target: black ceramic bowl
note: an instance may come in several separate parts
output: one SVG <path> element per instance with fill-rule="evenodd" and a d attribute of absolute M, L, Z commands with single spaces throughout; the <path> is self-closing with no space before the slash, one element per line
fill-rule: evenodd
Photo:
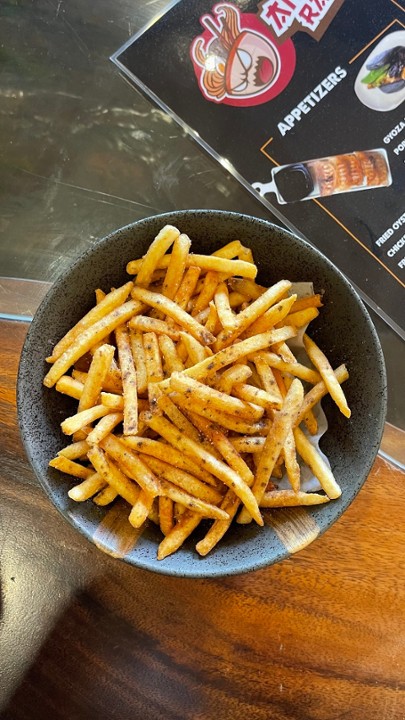
<path fill-rule="evenodd" d="M 386 380 L 384 362 L 379 340 L 365 307 L 350 284 L 329 260 L 311 246 L 288 232 L 260 219 L 222 211 L 192 210 L 174 212 L 142 220 L 112 233 L 80 257 L 52 287 L 35 315 L 22 352 L 18 380 L 18 411 L 22 437 L 29 460 L 42 486 L 62 515 L 90 540 L 103 550 L 136 566 L 177 576 L 208 577 L 245 572 L 272 564 L 307 545 L 336 521 L 352 501 L 367 477 L 379 447 L 386 413 Z M 324 306 L 320 315 L 311 325 L 311 334 L 335 366 L 345 362 L 351 375 L 344 387 L 352 413 L 350 421 L 343 417 L 328 397 L 322 402 L 330 427 L 321 442 L 343 494 L 339 499 L 318 507 L 267 511 L 264 529 L 254 525 L 232 527 L 214 551 L 201 559 L 194 550 L 199 531 L 175 554 L 162 561 L 155 559 L 161 532 L 151 524 L 139 537 L 127 522 L 128 510 L 116 504 L 107 510 L 97 507 L 90 501 L 78 504 L 70 500 L 67 494 L 72 479 L 48 466 L 48 462 L 69 441 L 61 432 L 59 424 L 63 418 L 75 412 L 75 402 L 43 386 L 42 382 L 46 369 L 45 359 L 54 344 L 93 305 L 95 287 L 107 289 L 126 282 L 126 262 L 144 254 L 152 239 L 165 223 L 175 224 L 192 238 L 192 251 L 210 253 L 232 239 L 239 239 L 253 250 L 259 270 L 258 281 L 267 285 L 285 277 L 293 281 L 313 281 L 315 291 L 324 293 Z"/>

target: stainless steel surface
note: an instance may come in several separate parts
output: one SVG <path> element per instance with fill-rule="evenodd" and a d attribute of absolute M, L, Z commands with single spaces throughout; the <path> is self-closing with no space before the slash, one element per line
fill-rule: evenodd
<path fill-rule="evenodd" d="M 170 117 L 154 107 L 123 79 L 109 60 L 110 55 L 165 7 L 165 0 L 148 2 L 117 0 L 1 0 L 0 8 L 0 275 L 51 283 L 84 250 L 110 231 L 140 218 L 167 210 L 193 207 L 231 209 L 271 219 L 270 213 L 218 164 L 204 154 Z M 383 344 L 389 375 L 389 422 L 405 429 L 405 379 L 404 344 L 376 315 L 372 314 Z M 10 313 L 10 298 L 3 285 L 0 289 L 0 313 Z M 32 311 L 38 296 L 34 290 L 30 301 Z"/>

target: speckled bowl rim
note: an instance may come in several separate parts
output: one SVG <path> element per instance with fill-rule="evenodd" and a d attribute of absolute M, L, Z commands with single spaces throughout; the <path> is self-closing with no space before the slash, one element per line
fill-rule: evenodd
<path fill-rule="evenodd" d="M 107 245 L 120 234 L 130 232 L 134 229 L 141 229 L 152 221 L 159 221 L 162 225 L 177 222 L 181 226 L 181 218 L 192 215 L 202 219 L 207 215 L 252 222 L 270 232 L 280 233 L 300 244 L 325 263 L 333 273 L 337 275 L 359 307 L 374 341 L 376 352 L 375 358 L 378 365 L 379 374 L 382 379 L 381 388 L 381 399 L 374 437 L 371 442 L 367 460 L 364 464 L 361 478 L 351 493 L 341 497 L 339 506 L 330 521 L 320 526 L 319 534 L 306 547 L 319 538 L 341 517 L 357 496 L 369 475 L 381 442 L 387 410 L 387 386 L 385 362 L 379 338 L 373 323 L 363 302 L 355 289 L 339 269 L 319 250 L 307 241 L 284 228 L 264 219 L 240 213 L 213 209 L 185 209 L 187 210 L 170 211 L 147 217 L 121 227 L 111 232 L 82 253 L 56 280 L 43 299 L 33 318 L 22 348 L 17 379 L 17 411 L 20 434 L 27 457 L 37 479 L 54 506 L 66 521 L 95 546 L 91 533 L 84 527 L 76 524 L 73 517 L 59 507 L 54 501 L 51 483 L 43 475 L 31 450 L 32 442 L 26 430 L 23 410 L 22 379 L 31 339 L 41 322 L 43 311 L 58 293 L 61 285 L 69 273 L 92 255 L 96 248 Z M 265 554 L 260 561 L 249 562 L 249 558 L 242 557 L 239 563 L 230 568 L 223 567 L 217 569 L 204 566 L 204 559 L 196 557 L 193 567 L 186 571 L 166 566 L 164 561 L 152 567 L 149 562 L 139 558 L 124 557 L 120 559 L 134 567 L 170 576 L 200 579 L 222 577 L 251 572 L 270 566 L 292 556 L 285 547 L 269 559 Z"/>

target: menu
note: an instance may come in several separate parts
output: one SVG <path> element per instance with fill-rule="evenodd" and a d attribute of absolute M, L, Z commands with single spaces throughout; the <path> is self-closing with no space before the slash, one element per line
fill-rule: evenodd
<path fill-rule="evenodd" d="M 288 227 L 313 243 L 344 272 L 370 305 L 405 339 L 405 8 L 399 0 L 238 0 L 213 4 L 211 0 L 181 0 L 170 5 L 164 13 L 112 55 L 112 60 L 144 93 L 173 116 L 190 134 Z"/>

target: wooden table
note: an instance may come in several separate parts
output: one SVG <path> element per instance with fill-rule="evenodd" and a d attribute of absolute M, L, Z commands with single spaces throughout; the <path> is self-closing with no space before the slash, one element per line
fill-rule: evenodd
<path fill-rule="evenodd" d="M 16 422 L 15 385 L 19 355 L 27 329 L 26 322 L 0 321 L 0 480 L 2 491 L 0 510 L 1 587 L 1 717 L 8 720 L 116 718 L 120 720 L 209 720 L 333 720 L 340 718 L 355 720 L 399 720 L 405 717 L 405 607 L 404 560 L 405 474 L 378 457 L 363 490 L 343 517 L 325 535 L 299 554 L 273 567 L 245 575 L 202 581 L 157 575 L 130 567 L 101 553 L 69 526 L 53 507 L 33 476 L 20 441 Z"/>

